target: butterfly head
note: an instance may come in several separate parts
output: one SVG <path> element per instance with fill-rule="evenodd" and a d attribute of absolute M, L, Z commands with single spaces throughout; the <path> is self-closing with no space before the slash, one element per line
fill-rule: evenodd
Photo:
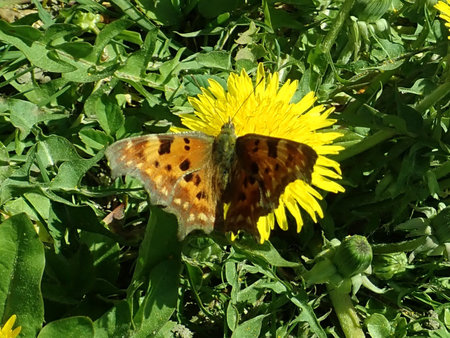
<path fill-rule="evenodd" d="M 226 122 L 222 127 L 220 132 L 215 141 L 216 149 L 220 154 L 219 156 L 223 157 L 223 161 L 228 161 L 234 152 L 235 145 L 236 141 L 236 137 L 234 124 L 231 122 Z"/>

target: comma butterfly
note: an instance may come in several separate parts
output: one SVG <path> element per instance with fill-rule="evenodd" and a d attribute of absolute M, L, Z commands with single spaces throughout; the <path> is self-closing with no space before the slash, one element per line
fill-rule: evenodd
<path fill-rule="evenodd" d="M 254 134 L 247 134 L 236 138 L 233 122 L 229 122 L 224 124 L 217 137 L 198 132 L 190 132 L 171 134 L 157 134 L 128 138 L 112 144 L 105 152 L 110 164 L 113 176 L 130 175 L 141 180 L 149 193 L 151 204 L 165 206 L 167 211 L 176 215 L 179 223 L 178 237 L 182 239 L 193 230 L 200 229 L 209 234 L 213 229 L 236 232 L 244 230 L 258 237 L 257 224 L 259 217 L 266 215 L 279 206 L 279 199 L 288 184 L 298 179 L 310 182 L 313 169 L 318 156 L 310 146 L 290 140 Z M 224 204 L 229 205 L 224 216 Z"/>

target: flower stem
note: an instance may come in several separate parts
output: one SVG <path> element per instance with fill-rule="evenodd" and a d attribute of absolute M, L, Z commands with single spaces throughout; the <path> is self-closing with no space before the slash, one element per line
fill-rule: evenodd
<path fill-rule="evenodd" d="M 355 0 L 346 0 L 342 6 L 332 27 L 324 39 L 322 44 L 321 49 L 324 54 L 328 54 L 330 51 L 344 23 L 348 18 L 351 9 Z"/>
<path fill-rule="evenodd" d="M 365 337 L 364 333 L 361 327 L 359 318 L 354 307 L 351 299 L 349 293 L 349 289 L 348 285 L 344 281 L 338 288 L 334 288 L 327 283 L 328 292 L 334 308 L 336 314 L 339 320 L 342 330 L 344 333 L 345 337 L 350 337 L 354 338 Z"/>

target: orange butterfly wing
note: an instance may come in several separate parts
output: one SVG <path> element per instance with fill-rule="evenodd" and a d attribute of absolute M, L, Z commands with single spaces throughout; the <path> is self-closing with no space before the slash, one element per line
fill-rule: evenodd
<path fill-rule="evenodd" d="M 309 183 L 311 179 L 311 174 L 317 158 L 317 154 L 310 146 L 289 140 L 254 134 L 248 134 L 236 139 L 236 152 L 237 160 L 229 187 L 224 194 L 224 200 L 229 206 L 224 223 L 225 231 L 230 231 L 236 232 L 242 228 L 258 237 L 258 232 L 256 226 L 259 217 L 266 215 L 278 207 L 280 196 L 288 184 L 300 178 Z"/>
<path fill-rule="evenodd" d="M 113 176 L 130 175 L 141 180 L 150 195 L 150 200 L 152 204 L 165 206 L 167 211 L 173 213 L 177 216 L 179 225 L 178 235 L 181 240 L 191 231 L 200 229 L 208 233 L 213 230 L 215 219 L 217 200 L 216 192 L 212 184 L 211 158 L 213 137 L 200 133 L 182 133 L 178 134 L 163 134 L 149 135 L 121 140 L 107 148 L 106 155 L 109 161 Z"/>

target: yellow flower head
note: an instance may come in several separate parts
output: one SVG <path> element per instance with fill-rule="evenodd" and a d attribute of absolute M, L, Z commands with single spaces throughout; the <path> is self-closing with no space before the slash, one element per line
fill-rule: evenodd
<path fill-rule="evenodd" d="M 435 8 L 439 10 L 441 12 L 440 17 L 441 18 L 446 21 L 445 25 L 450 28 L 450 5 L 447 3 L 450 3 L 449 0 L 445 0 L 448 2 L 446 3 L 443 1 L 438 1 L 438 2 L 435 6 Z M 448 39 L 450 39 L 450 35 L 449 34 Z"/>
<path fill-rule="evenodd" d="M 267 241 L 276 221 L 283 230 L 287 230 L 288 226 L 286 214 L 286 207 L 295 218 L 298 232 L 302 229 L 303 221 L 298 205 L 302 207 L 316 223 L 318 216 L 323 218 L 323 212 L 317 200 L 323 198 L 313 186 L 334 193 L 345 191 L 343 187 L 330 179 L 341 179 L 339 164 L 325 156 L 332 154 L 336 154 L 344 148 L 332 144 L 335 139 L 342 135 L 337 132 L 318 132 L 318 130 L 333 125 L 336 121 L 328 118 L 333 109 L 326 109 L 321 105 L 313 107 L 316 98 L 312 91 L 297 103 L 290 103 L 298 85 L 297 81 L 287 81 L 280 89 L 278 72 L 266 76 L 261 63 L 257 71 L 255 85 L 244 70 L 240 74 L 230 73 L 227 84 L 228 92 L 216 81 L 210 79 L 208 89 L 202 88 L 202 93 L 197 97 L 188 99 L 195 110 L 195 115 L 183 116 L 182 121 L 184 125 L 190 129 L 216 136 L 220 133 L 222 125 L 231 120 L 234 124 L 237 137 L 251 133 L 287 139 L 306 144 L 313 148 L 318 155 L 312 176 L 311 186 L 302 180 L 294 181 L 288 185 L 280 198 L 278 208 L 266 216 L 260 217 L 257 225 L 261 242 Z"/>
<path fill-rule="evenodd" d="M 0 338 L 14 338 L 18 336 L 21 330 L 20 326 L 12 330 L 12 328 L 16 320 L 16 315 L 12 315 L 5 324 L 2 328 L 0 326 Z"/>

